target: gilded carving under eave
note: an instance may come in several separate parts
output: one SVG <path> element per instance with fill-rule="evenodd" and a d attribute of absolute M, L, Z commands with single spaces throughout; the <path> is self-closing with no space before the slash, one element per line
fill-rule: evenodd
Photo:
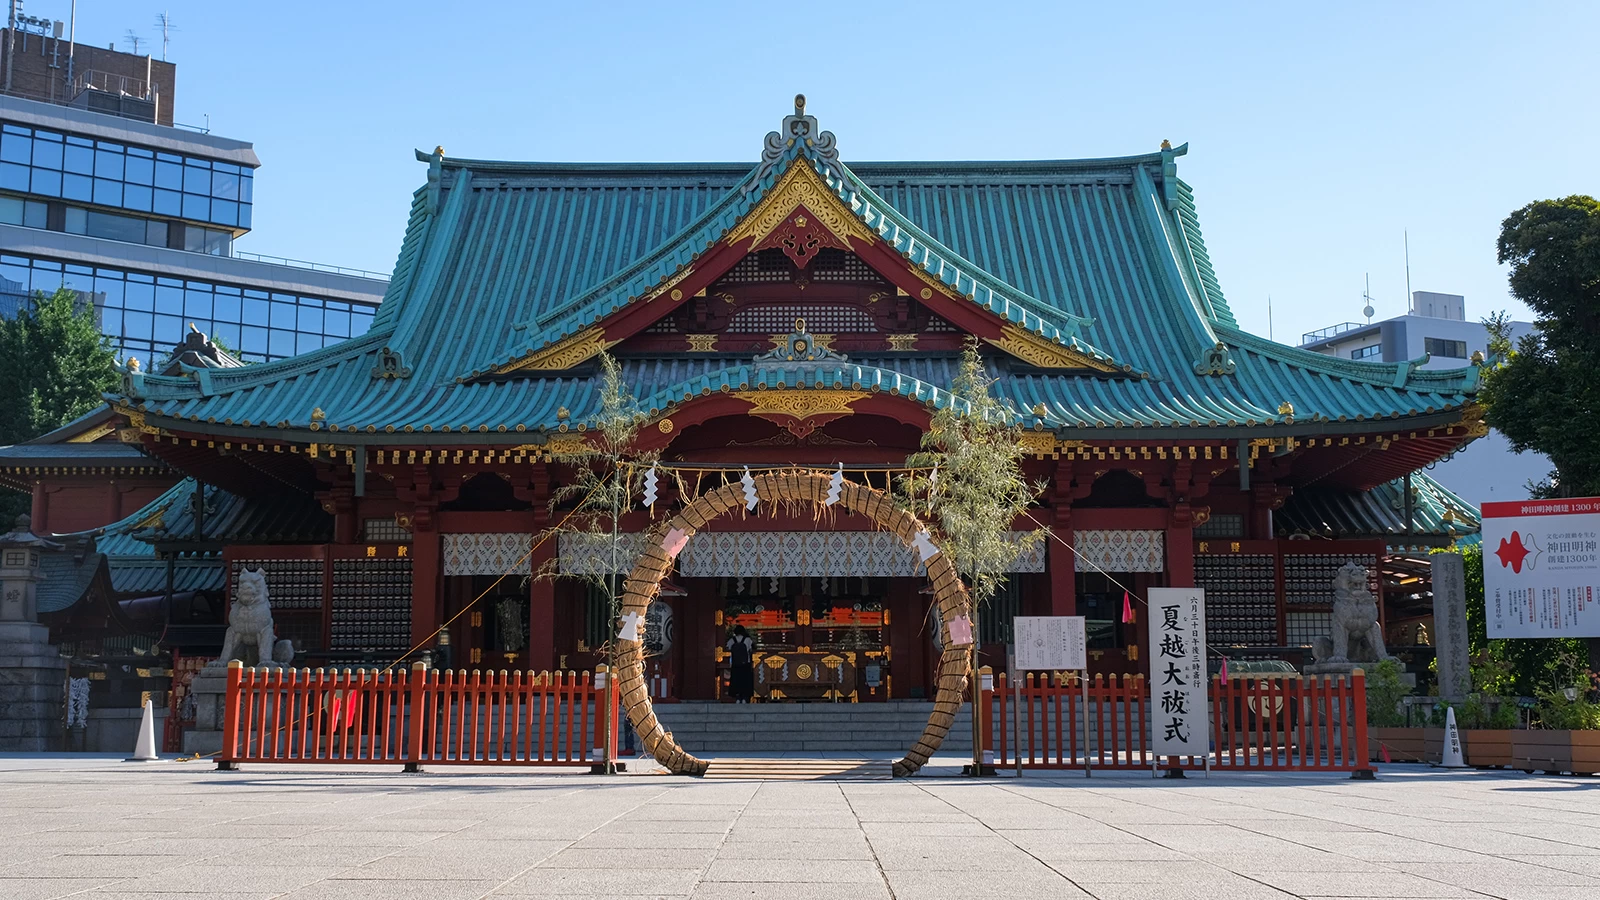
<path fill-rule="evenodd" d="M 1466 435 L 1470 440 L 1486 436 L 1489 431 L 1489 427 L 1483 418 L 1484 409 L 1480 404 L 1470 403 L 1463 407 L 1462 418 L 1458 424 L 1466 429 Z"/>
<path fill-rule="evenodd" d="M 718 334 L 689 334 L 685 336 L 688 344 L 688 352 L 714 352 Z"/>
<path fill-rule="evenodd" d="M 594 327 L 567 338 L 555 344 L 493 369 L 493 374 L 504 374 L 519 371 L 547 371 L 568 369 L 580 364 L 619 342 L 607 341 L 601 328 Z"/>
<path fill-rule="evenodd" d="M 877 238 L 821 179 L 804 158 L 797 158 L 769 193 L 730 230 L 726 240 L 729 245 L 735 245 L 742 241 L 760 242 L 789 217 L 796 207 L 804 206 L 836 237 L 848 248 L 853 249 L 851 238 L 870 244 Z"/>
<path fill-rule="evenodd" d="M 868 392 L 843 390 L 769 390 L 765 391 L 735 391 L 732 396 L 753 403 L 750 415 L 786 415 L 800 420 L 819 415 L 849 415 L 854 412 L 849 405 L 868 396 Z"/>
<path fill-rule="evenodd" d="M 1086 368 L 1104 372 L 1116 372 L 1121 370 L 1112 364 L 1037 336 L 1015 325 L 1006 325 L 999 339 L 989 339 L 990 343 L 1027 362 L 1042 368 Z"/>

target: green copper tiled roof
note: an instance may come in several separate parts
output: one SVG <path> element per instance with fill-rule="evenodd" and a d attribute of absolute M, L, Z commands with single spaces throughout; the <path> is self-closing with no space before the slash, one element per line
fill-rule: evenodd
<path fill-rule="evenodd" d="M 1048 372 L 996 357 L 1000 388 L 1020 412 L 1044 403 L 1043 423 L 1064 433 L 1093 427 L 1285 427 L 1279 406 L 1292 403 L 1297 428 L 1314 423 L 1424 416 L 1459 409 L 1477 388 L 1478 370 L 1419 371 L 1412 365 L 1339 360 L 1280 345 L 1238 330 L 1204 246 L 1191 190 L 1175 176 L 1180 149 L 1116 159 L 1028 162 L 839 163 L 805 156 L 868 225 L 930 272 L 1013 322 L 1090 355 L 1128 366 L 1133 376 Z M 417 191 L 389 292 L 369 334 L 291 359 L 237 369 L 201 370 L 182 378 L 134 376 L 135 398 L 154 414 L 256 428 L 308 429 L 313 408 L 323 408 L 329 432 L 509 432 L 555 429 L 562 406 L 576 425 L 595 409 L 593 381 L 587 374 L 523 372 L 505 380 L 472 379 L 477 374 L 586 327 L 694 259 L 769 189 L 783 168 L 735 164 L 557 164 L 489 162 L 430 157 L 426 185 Z M 656 404 L 709 390 L 793 382 L 783 369 L 756 369 L 750 360 L 711 356 L 655 366 L 636 360 L 635 394 Z M 941 403 L 950 365 L 925 353 L 853 358 L 842 370 L 822 372 L 821 382 L 881 387 Z M 397 352 L 406 377 L 376 378 L 387 351 Z M 1226 346 L 1209 370 L 1227 374 L 1197 374 L 1197 365 L 1218 342 Z"/>
<path fill-rule="evenodd" d="M 1405 518 L 1405 480 L 1398 479 L 1361 492 L 1312 487 L 1297 488 L 1281 510 L 1274 514 L 1274 524 L 1280 538 L 1299 534 L 1325 538 L 1346 538 L 1369 537 L 1382 538 L 1397 546 L 1425 544 L 1451 544 L 1461 537 L 1481 533 L 1481 521 L 1478 509 L 1420 470 L 1411 475 L 1413 496 L 1411 528 L 1407 529 Z"/>

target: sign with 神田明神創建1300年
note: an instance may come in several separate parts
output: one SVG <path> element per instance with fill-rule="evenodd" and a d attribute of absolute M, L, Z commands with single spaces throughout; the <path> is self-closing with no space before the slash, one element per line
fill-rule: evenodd
<path fill-rule="evenodd" d="M 1482 505 L 1482 552 L 1487 633 L 1490 638 L 1533 637 L 1600 637 L 1600 498 L 1570 498 L 1566 499 L 1490 502 Z"/>
<path fill-rule="evenodd" d="M 1204 756 L 1209 752 L 1210 740 L 1205 632 L 1204 590 L 1197 588 L 1151 588 L 1148 592 L 1148 606 L 1152 748 L 1157 756 Z"/>

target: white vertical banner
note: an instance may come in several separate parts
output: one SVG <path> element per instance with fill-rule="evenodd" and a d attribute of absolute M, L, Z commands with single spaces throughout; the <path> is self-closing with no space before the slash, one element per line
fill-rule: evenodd
<path fill-rule="evenodd" d="M 1157 756 L 1206 756 L 1209 752 L 1210 739 L 1208 691 L 1209 681 L 1206 663 L 1204 592 L 1201 588 L 1149 588 L 1148 605 L 1152 746 Z"/>

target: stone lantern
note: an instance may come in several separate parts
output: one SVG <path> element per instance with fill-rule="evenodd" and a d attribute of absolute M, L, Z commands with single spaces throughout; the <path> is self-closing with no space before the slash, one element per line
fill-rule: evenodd
<path fill-rule="evenodd" d="M 38 623 L 37 587 L 46 576 L 41 573 L 41 553 L 61 550 L 64 546 L 32 534 L 30 517 L 21 514 L 12 529 L 0 536 L 0 750 L 37 752 L 54 749 L 61 731 L 66 661 L 48 641 L 49 628 Z"/>

